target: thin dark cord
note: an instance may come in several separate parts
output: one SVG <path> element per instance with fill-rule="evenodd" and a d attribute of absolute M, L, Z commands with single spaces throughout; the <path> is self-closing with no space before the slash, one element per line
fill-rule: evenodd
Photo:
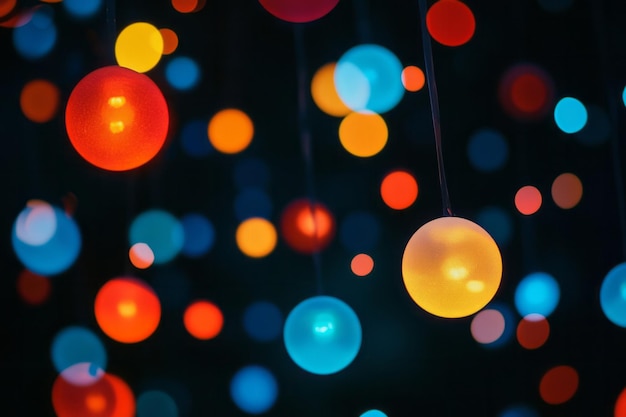
<path fill-rule="evenodd" d="M 421 19 L 421 27 L 426 79 L 428 87 L 436 149 L 438 166 L 439 180 L 441 190 L 443 210 L 444 217 L 453 215 L 449 198 L 443 158 L 438 95 L 435 78 L 432 49 L 430 36 L 426 24 L 426 17 L 427 9 L 425 0 L 419 0 Z"/>
<path fill-rule="evenodd" d="M 354 0 L 353 3 L 355 13 L 357 30 L 361 43 L 369 43 L 371 38 L 371 33 L 369 25 L 369 17 L 367 0 Z"/>
<path fill-rule="evenodd" d="M 313 251 L 312 256 L 316 279 L 318 295 L 323 293 L 320 250 L 318 245 L 318 232 L 316 210 L 316 199 L 314 175 L 313 162 L 313 154 L 311 142 L 311 134 L 308 126 L 307 115 L 307 86 L 306 57 L 302 29 L 301 25 L 296 24 L 294 27 L 294 42 L 296 59 L 297 73 L 298 113 L 298 123 L 300 138 L 301 149 L 305 165 L 305 171 L 307 191 L 309 202 L 309 207 L 313 225 L 313 235 L 316 246 Z"/>

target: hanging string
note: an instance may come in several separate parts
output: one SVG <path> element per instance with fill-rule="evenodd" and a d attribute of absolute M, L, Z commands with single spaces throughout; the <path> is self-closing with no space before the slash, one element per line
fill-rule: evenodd
<path fill-rule="evenodd" d="M 425 0 L 419 0 L 419 5 L 421 17 L 421 28 L 426 79 L 429 93 L 429 95 L 437 157 L 438 170 L 444 216 L 452 216 L 453 214 L 451 207 L 445 173 L 443 157 L 438 95 L 435 78 L 431 40 L 426 23 L 426 17 L 427 9 Z"/>
<path fill-rule="evenodd" d="M 316 245 L 313 249 L 312 257 L 316 279 L 317 289 L 318 294 L 323 294 L 323 289 L 321 271 L 321 261 L 320 252 L 318 244 L 318 225 L 316 213 L 316 199 L 314 175 L 313 160 L 313 154 L 310 131 L 308 126 L 307 113 L 307 83 L 306 58 L 303 35 L 302 25 L 294 24 L 294 39 L 297 73 L 298 117 L 298 124 L 301 149 L 304 161 L 307 192 L 309 203 L 309 208 L 313 226 L 313 238 Z"/>
<path fill-rule="evenodd" d="M 371 33 L 369 25 L 369 17 L 367 0 L 355 0 L 353 3 L 356 20 L 357 31 L 361 43 L 369 43 L 371 38 Z"/>

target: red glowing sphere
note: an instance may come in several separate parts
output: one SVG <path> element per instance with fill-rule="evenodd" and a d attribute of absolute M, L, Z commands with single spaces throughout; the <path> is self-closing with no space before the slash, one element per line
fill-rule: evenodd
<path fill-rule="evenodd" d="M 326 206 L 318 202 L 313 202 L 308 199 L 304 198 L 293 201 L 285 207 L 282 213 L 280 226 L 282 235 L 289 247 L 298 252 L 305 254 L 310 254 L 319 252 L 328 246 L 332 240 L 335 234 L 335 221 L 333 216 Z"/>
<path fill-rule="evenodd" d="M 157 85 L 147 76 L 129 69 L 117 66 L 107 66 L 93 71 L 80 80 L 71 93 L 66 108 L 65 120 L 67 133 L 74 148 L 88 162 L 102 169 L 113 171 L 125 171 L 144 165 L 154 157 L 164 145 L 167 135 L 169 123 L 169 114 L 166 101 Z"/>
<path fill-rule="evenodd" d="M 281 20 L 294 23 L 301 23 L 310 22 L 321 18 L 330 12 L 338 4 L 339 0 L 300 0 L 296 1 L 290 0 L 259 0 L 260 4 L 270 13 Z"/>

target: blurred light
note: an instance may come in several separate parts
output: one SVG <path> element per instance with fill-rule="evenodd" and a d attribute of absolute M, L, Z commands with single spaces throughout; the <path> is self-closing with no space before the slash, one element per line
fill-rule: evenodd
<path fill-rule="evenodd" d="M 264 9 L 274 16 L 285 21 L 295 23 L 302 23 L 309 22 L 320 19 L 329 13 L 338 4 L 339 0 L 300 0 L 296 2 L 289 0 L 259 0 L 259 2 Z"/>
<path fill-rule="evenodd" d="M 621 327 L 626 327 L 626 316 L 624 312 L 626 309 L 626 263 L 620 263 L 611 269 L 603 279 L 600 290 L 600 302 L 602 310 L 605 316 L 614 324 Z"/>
<path fill-rule="evenodd" d="M 401 100 L 405 91 L 401 80 L 402 66 L 398 58 L 389 50 L 381 46 L 373 44 L 361 44 L 350 49 L 343 54 L 338 61 L 335 69 L 334 78 L 336 90 L 340 98 L 348 107 L 354 111 L 368 110 L 375 113 L 381 114 L 394 108 Z"/>
<path fill-rule="evenodd" d="M 495 242 L 487 232 L 475 223 L 461 217 L 441 217 L 424 224 L 412 236 L 406 246 L 402 260 L 402 271 L 405 287 L 415 303 L 426 311 L 436 316 L 447 318 L 457 318 L 471 315 L 483 308 L 493 298 L 499 287 L 502 275 L 502 258 Z"/>
<path fill-rule="evenodd" d="M 514 199 L 515 206 L 518 211 L 522 214 L 527 215 L 531 215 L 537 212 L 541 206 L 542 202 L 542 197 L 540 191 L 536 187 L 529 185 L 520 188 L 516 193 Z"/>
<path fill-rule="evenodd" d="M 563 173 L 556 177 L 552 184 L 551 191 L 552 198 L 557 206 L 563 209 L 570 209 L 578 205 L 582 197 L 583 191 L 582 181 L 575 174 L 569 173 Z"/>
<path fill-rule="evenodd" d="M 162 37 L 163 41 L 163 50 L 162 55 L 169 55 L 175 52 L 178 46 L 179 41 L 178 36 L 174 30 L 167 28 L 160 28 L 159 31 Z"/>
<path fill-rule="evenodd" d="M 154 254 L 154 264 L 160 264 L 167 263 L 176 257 L 182 249 L 185 241 L 184 229 L 180 221 L 170 213 L 164 210 L 158 209 L 150 209 L 140 214 L 134 218 L 130 226 L 129 235 L 129 241 L 131 245 L 138 243 L 144 243 L 148 245 Z"/>
<path fill-rule="evenodd" d="M 614 416 L 612 417 L 626 417 L 626 388 L 624 388 L 620 393 L 617 398 L 616 401 L 614 408 Z"/>
<path fill-rule="evenodd" d="M 518 284 L 515 290 L 515 305 L 518 312 L 523 317 L 533 313 L 539 314 L 547 318 L 555 309 L 559 303 L 560 291 L 557 281 L 549 274 L 542 272 L 535 272 L 525 276 Z"/>
<path fill-rule="evenodd" d="M 357 315 L 347 304 L 340 299 L 328 296 L 316 296 L 304 300 L 293 308 L 286 319 L 283 334 L 285 346 L 290 357 L 301 368 L 311 373 L 323 375 L 336 373 L 348 366 L 354 360 L 360 349 L 362 337 L 361 325 Z"/>
<path fill-rule="evenodd" d="M 527 405 L 523 404 L 516 404 L 510 406 L 505 409 L 500 413 L 499 413 L 497 417 L 540 417 L 537 411 Z"/>
<path fill-rule="evenodd" d="M 17 293 L 24 302 L 31 305 L 39 305 L 48 300 L 51 292 L 51 284 L 49 278 L 36 274 L 27 269 L 23 269 L 18 276 L 16 284 Z"/>
<path fill-rule="evenodd" d="M 129 257 L 131 264 L 135 267 L 139 269 L 145 269 L 149 267 L 153 264 L 154 260 L 154 254 L 150 247 L 144 243 L 140 242 L 132 245 L 129 251 Z"/>
<path fill-rule="evenodd" d="M 570 8 L 573 3 L 573 0 L 538 0 L 539 5 L 546 11 L 551 12 L 562 12 Z"/>
<path fill-rule="evenodd" d="M 334 78 L 334 73 L 336 66 L 335 61 L 324 65 L 315 72 L 311 82 L 311 94 L 314 101 L 320 110 L 329 115 L 337 117 L 344 117 L 351 111 L 340 98 L 335 87 Z"/>
<path fill-rule="evenodd" d="M 481 129 L 475 132 L 470 136 L 467 149 L 470 162 L 475 169 L 484 172 L 492 172 L 502 169 L 508 160 L 509 152 L 508 144 L 500 132 L 495 130 L 486 128 L 487 129 Z"/>
<path fill-rule="evenodd" d="M 135 343 L 143 341 L 153 334 L 157 328 L 161 318 L 161 307 L 160 302 L 156 294 L 148 284 L 136 278 L 126 277 L 110 279 L 98 290 L 94 304 L 95 317 L 100 328 L 107 336 L 116 341 L 123 343 Z"/>
<path fill-rule="evenodd" d="M 76 326 L 68 326 L 57 332 L 52 341 L 50 354 L 54 367 L 58 373 L 62 374 L 63 378 L 68 382 L 74 385 L 89 385 L 102 376 L 102 372 L 106 369 L 107 361 L 107 354 L 104 346 L 99 337 L 93 332 L 86 327 Z M 76 365 L 85 365 L 82 367 L 73 367 Z"/>
<path fill-rule="evenodd" d="M 540 119 L 548 114 L 554 100 L 554 83 L 552 79 L 544 69 L 534 64 L 520 63 L 512 66 L 504 73 L 500 81 L 498 93 L 500 101 L 505 111 L 512 117 L 520 121 L 534 121 Z"/>
<path fill-rule="evenodd" d="M 79 19 L 83 19 L 88 18 L 93 16 L 101 9 L 103 1 L 101 0 L 63 0 L 62 4 L 67 13 L 73 17 Z"/>
<path fill-rule="evenodd" d="M 49 81 L 41 79 L 36 79 L 28 82 L 23 88 L 20 95 L 20 107 L 24 115 L 30 120 L 37 123 L 44 123 L 50 121 L 56 114 L 59 106 L 60 96 L 60 92 L 57 86 Z"/>
<path fill-rule="evenodd" d="M 62 209 L 39 200 L 31 200 L 18 216 L 13 226 L 12 233 L 12 246 L 20 262 L 28 269 L 37 274 L 47 276 L 56 275 L 64 272 L 72 266 L 78 257 L 82 243 L 80 231 L 73 218 L 69 217 Z"/>
<path fill-rule="evenodd" d="M 565 133 L 570 134 L 578 132 L 586 125 L 588 116 L 587 115 L 587 111 L 584 105 L 577 99 L 570 97 L 564 97 L 557 102 L 554 111 L 554 119 L 557 125 L 557 127 Z"/>
<path fill-rule="evenodd" d="M 471 9 L 463 2 L 456 0 L 437 0 L 428 10 L 426 16 L 426 22 L 429 34 L 438 42 L 443 45 L 453 47 L 462 45 L 468 42 L 474 35 L 476 24 L 474 16 Z"/>
<path fill-rule="evenodd" d="M 224 318 L 222 313 L 218 306 L 210 302 L 202 300 L 198 300 L 189 304 L 185 310 L 183 317 L 184 326 L 189 333 L 194 337 L 201 340 L 206 340 L 215 338 L 221 332 L 224 322 Z"/>
<path fill-rule="evenodd" d="M 403 170 L 396 170 L 386 175 L 380 185 L 380 194 L 385 204 L 389 207 L 396 210 L 402 210 L 411 206 L 415 201 L 418 195 L 418 186 L 417 182 L 412 174 Z"/>
<path fill-rule="evenodd" d="M 200 69 L 196 61 L 191 58 L 183 56 L 178 56 L 168 62 L 165 68 L 165 73 L 168 83 L 175 89 L 181 91 L 186 91 L 196 87 L 200 79 Z"/>
<path fill-rule="evenodd" d="M 564 403 L 570 400 L 575 394 L 578 388 L 579 382 L 579 377 L 577 372 L 573 367 L 565 365 L 560 365 L 550 369 L 542 376 L 539 387 L 539 392 L 542 399 L 549 404 L 556 405 Z"/>
<path fill-rule="evenodd" d="M 275 403 L 278 393 L 278 385 L 274 376 L 269 370 L 264 367 L 257 365 L 249 365 L 238 370 L 231 380 L 230 387 L 230 394 L 232 399 L 239 409 L 250 414 L 259 414 L 264 413 L 270 409 Z"/>
<path fill-rule="evenodd" d="M 236 196 L 234 205 L 237 219 L 241 221 L 251 217 L 256 217 L 269 218 L 272 211 L 272 203 L 267 193 L 262 189 L 254 187 L 248 187 L 242 189 Z"/>
<path fill-rule="evenodd" d="M 181 250 L 182 254 L 188 257 L 195 258 L 201 257 L 211 250 L 215 242 L 215 229 L 212 223 L 204 216 L 198 213 L 189 213 L 180 218 L 184 233 L 184 243 Z"/>
<path fill-rule="evenodd" d="M 152 159 L 162 148 L 166 140 L 169 124 L 169 113 L 166 101 L 156 84 L 147 76 L 128 69 L 115 66 L 98 68 L 84 77 L 73 89 L 67 103 L 65 119 L 67 132 L 72 145 L 81 156 L 90 163 L 100 168 L 115 171 L 129 170 L 143 165 Z"/>
<path fill-rule="evenodd" d="M 229 108 L 217 112 L 211 119 L 208 126 L 208 137 L 214 148 L 223 153 L 231 154 L 238 153 L 246 149 L 250 144 L 254 135 L 254 127 L 251 119 L 246 113 L 238 109 Z"/>
<path fill-rule="evenodd" d="M 38 60 L 48 55 L 52 50 L 57 40 L 57 30 L 53 20 L 54 11 L 51 6 L 45 6 L 39 7 L 30 13 L 21 16 L 15 27 L 12 31 L 13 39 L 13 44 L 17 52 L 22 58 L 33 61 Z"/>
<path fill-rule="evenodd" d="M 164 46 L 163 38 L 159 29 L 149 23 L 143 22 L 136 22 L 125 27 L 118 35 L 115 44 L 115 54 L 116 60 L 119 66 L 131 69 L 139 73 L 144 73 L 155 67 L 159 62 L 163 54 Z"/>
<path fill-rule="evenodd" d="M 344 117 L 341 122 L 339 128 L 339 135 L 340 141 L 345 150 L 351 154 L 360 157 L 370 157 L 379 153 L 386 145 L 388 138 L 388 129 L 385 121 L 379 114 L 362 110 L 361 112 L 353 112 Z"/>
<path fill-rule="evenodd" d="M 387 417 L 387 415 L 381 411 L 376 409 L 371 409 L 361 414 L 360 417 Z"/>
<path fill-rule="evenodd" d="M 475 316 L 481 315 L 482 311 L 495 311 L 500 314 L 504 321 L 504 327 L 500 336 L 491 342 L 487 343 L 481 343 L 481 347 L 489 349 L 498 349 L 508 344 L 512 340 L 515 335 L 517 321 L 517 317 L 511 308 L 507 304 L 499 302 L 491 302 Z"/>
<path fill-rule="evenodd" d="M 0 1 L 0 18 L 3 18 L 11 13 L 14 9 L 17 3 L 17 0 L 2 0 L 4 1 Z"/>
<path fill-rule="evenodd" d="M 243 323 L 244 329 L 249 336 L 256 341 L 261 342 L 268 342 L 276 339 L 281 333 L 283 322 L 283 315 L 276 305 L 267 301 L 258 301 L 251 304 L 245 309 L 243 317 Z"/>
<path fill-rule="evenodd" d="M 269 168 L 265 161 L 256 157 L 245 157 L 237 160 L 234 170 L 234 175 L 233 175 L 235 184 L 238 188 L 255 187 L 262 188 L 268 186 L 270 177 Z"/>
<path fill-rule="evenodd" d="M 415 92 L 421 90 L 425 84 L 425 76 L 423 72 L 419 67 L 415 66 L 405 66 L 401 73 L 401 80 L 405 89 L 411 92 Z"/>
<path fill-rule="evenodd" d="M 351 269 L 354 274 L 361 277 L 369 275 L 372 271 L 374 267 L 374 262 L 371 256 L 361 253 L 354 256 L 351 261 Z"/>
<path fill-rule="evenodd" d="M 201 10 L 206 4 L 206 0 L 171 0 L 172 5 L 175 10 L 181 13 L 193 13 Z"/>
<path fill-rule="evenodd" d="M 141 393 L 137 398 L 136 417 L 179 417 L 179 411 L 175 402 L 169 394 L 159 390 L 149 390 Z"/>
<path fill-rule="evenodd" d="M 549 323 L 545 317 L 539 314 L 532 313 L 523 317 L 518 324 L 516 334 L 518 342 L 523 348 L 531 350 L 539 348 L 545 344 L 550 334 L 550 328 Z"/>
<path fill-rule="evenodd" d="M 181 130 L 181 144 L 184 152 L 191 157 L 200 158 L 204 157 L 212 153 L 214 149 L 207 137 L 206 128 L 206 122 L 202 120 L 193 120 L 184 124 Z"/>
<path fill-rule="evenodd" d="M 380 223 L 376 216 L 366 211 L 355 211 L 347 215 L 340 224 L 339 237 L 341 242 L 345 248 L 352 252 L 368 251 L 374 248 L 378 241 L 380 236 Z"/>
<path fill-rule="evenodd" d="M 273 224 L 269 221 L 263 218 L 254 217 L 245 220 L 237 227 L 236 234 L 236 241 L 238 247 L 244 255 L 254 258 L 261 258 L 270 254 L 275 248 L 277 241 L 277 233 Z"/>
<path fill-rule="evenodd" d="M 476 216 L 476 222 L 482 226 L 494 239 L 500 246 L 506 245 L 510 242 L 513 232 L 513 222 L 510 213 L 502 208 L 497 206 L 488 206 L 481 209 Z"/>
<path fill-rule="evenodd" d="M 476 314 L 471 321 L 470 329 L 472 337 L 479 343 L 484 344 L 489 344 L 495 342 L 503 335 L 506 324 L 505 319 L 502 313 L 496 309 L 484 309 Z"/>
<path fill-rule="evenodd" d="M 583 128 L 579 131 L 574 133 L 574 138 L 581 144 L 587 146 L 597 146 L 607 142 L 611 133 L 611 123 L 605 110 L 596 105 L 589 105 L 587 108 L 587 122 Z"/>
<path fill-rule="evenodd" d="M 312 201 L 306 198 L 302 198 L 291 201 L 283 210 L 281 214 L 280 226 L 281 234 L 288 246 L 299 253 L 310 254 L 319 252 L 326 248 L 331 242 L 335 234 L 335 222 L 334 217 L 327 207 L 321 203 Z"/>

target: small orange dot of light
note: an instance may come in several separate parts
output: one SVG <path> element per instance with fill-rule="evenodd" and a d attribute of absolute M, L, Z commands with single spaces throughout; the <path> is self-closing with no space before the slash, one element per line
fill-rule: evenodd
<path fill-rule="evenodd" d="M 437 42 L 447 46 L 459 46 L 468 42 L 474 35 L 476 23 L 473 13 L 469 7 L 464 3 L 458 0 L 438 0 L 429 9 L 426 16 L 427 27 L 430 34 Z"/>
<path fill-rule="evenodd" d="M 418 195 L 418 185 L 413 175 L 405 171 L 398 170 L 387 174 L 381 183 L 380 190 L 381 197 L 386 205 L 393 209 L 400 210 L 410 207 L 415 201 Z"/>
<path fill-rule="evenodd" d="M 254 258 L 261 258 L 270 254 L 275 248 L 277 241 L 277 233 L 275 227 L 269 220 L 258 217 L 254 217 L 245 220 L 238 226 L 235 235 L 236 242 L 239 249 L 247 256 Z"/>
<path fill-rule="evenodd" d="M 17 0 L 0 0 L 0 18 L 8 15 L 15 7 L 17 3 Z"/>
<path fill-rule="evenodd" d="M 422 89 L 425 83 L 425 76 L 423 71 L 419 67 L 415 66 L 408 66 L 403 69 L 401 74 L 402 80 L 403 85 L 407 91 L 414 92 L 418 91 Z"/>
<path fill-rule="evenodd" d="M 38 79 L 28 82 L 23 88 L 20 95 L 20 106 L 23 113 L 29 120 L 39 123 L 44 123 L 50 121 L 56 114 L 59 106 L 60 92 L 57 86 L 47 80 Z"/>
<path fill-rule="evenodd" d="M 522 187 L 516 192 L 514 200 L 515 206 L 518 211 L 522 214 L 526 215 L 530 215 L 536 213 L 541 206 L 542 202 L 542 197 L 540 191 L 536 187 L 528 185 Z"/>
<path fill-rule="evenodd" d="M 95 414 L 100 413 L 106 408 L 107 404 L 106 400 L 102 394 L 98 393 L 88 393 L 85 399 L 85 402 L 87 409 Z"/>
<path fill-rule="evenodd" d="M 570 209 L 576 206 L 582 198 L 583 192 L 583 188 L 581 180 L 575 174 L 569 173 L 563 173 L 556 178 L 553 182 L 551 189 L 552 198 L 557 206 L 563 209 Z"/>
<path fill-rule="evenodd" d="M 316 207 L 314 210 L 302 210 L 297 214 L 296 223 L 299 230 L 305 235 L 312 238 L 315 237 L 319 238 L 330 233 L 333 226 L 332 219 L 328 213 Z"/>
<path fill-rule="evenodd" d="M 311 254 L 320 251 L 330 244 L 334 236 L 335 230 L 335 221 L 331 212 L 323 205 L 319 203 L 314 203 L 307 199 L 298 199 L 290 203 L 282 212 L 280 226 L 282 236 L 285 240 L 289 247 L 298 252 L 305 254 Z"/>
<path fill-rule="evenodd" d="M 616 401 L 614 409 L 614 417 L 626 417 L 626 388 L 624 388 L 620 393 Z"/>
<path fill-rule="evenodd" d="M 518 324 L 516 332 L 518 342 L 523 348 L 531 350 L 536 349 L 544 345 L 549 337 L 550 331 L 549 323 L 546 318 L 538 314 L 530 314 L 523 318 Z"/>
<path fill-rule="evenodd" d="M 154 254 L 150 247 L 147 244 L 139 242 L 131 246 L 129 253 L 129 258 L 133 266 L 139 269 L 145 269 L 149 267 L 153 264 L 154 260 Z"/>
<path fill-rule="evenodd" d="M 220 152 L 230 154 L 238 153 L 247 148 L 253 139 L 254 131 L 254 126 L 249 116 L 244 112 L 238 109 L 231 108 L 220 111 L 213 116 L 209 123 L 207 132 L 209 140 L 214 147 Z"/>
<path fill-rule="evenodd" d="M 220 309 L 213 303 L 206 301 L 195 301 L 186 308 L 183 319 L 185 328 L 194 337 L 201 340 L 206 340 L 214 338 L 221 332 L 224 321 L 223 315 Z"/>
<path fill-rule="evenodd" d="M 539 387 L 540 396 L 548 404 L 556 405 L 564 403 L 570 400 L 577 391 L 579 383 L 579 377 L 577 372 L 573 367 L 565 365 L 560 365 L 550 369 L 542 376 Z"/>
<path fill-rule="evenodd" d="M 367 111 L 353 112 L 344 117 L 340 124 L 338 132 L 341 145 L 351 154 L 360 157 L 370 157 L 380 153 L 385 146 L 388 140 L 388 127 L 383 117 L 379 114 Z"/>
<path fill-rule="evenodd" d="M 191 13 L 195 11 L 198 5 L 199 1 L 197 0 L 172 0 L 171 2 L 174 9 L 179 12 L 182 13 Z"/>
<path fill-rule="evenodd" d="M 369 275 L 372 271 L 374 266 L 374 262 L 371 256 L 366 254 L 362 253 L 354 256 L 351 262 L 351 269 L 354 274 L 358 276 L 363 277 Z"/>
<path fill-rule="evenodd" d="M 319 108 L 324 112 L 329 115 L 337 117 L 341 117 L 345 116 L 351 112 L 350 108 L 345 105 L 336 90 L 334 80 L 335 62 L 331 62 L 326 64 L 316 71 L 311 82 L 311 94 L 314 101 Z"/>
<path fill-rule="evenodd" d="M 179 41 L 178 37 L 175 31 L 171 29 L 167 28 L 161 28 L 159 30 L 163 39 L 163 50 L 162 55 L 169 55 L 173 53 L 177 49 Z"/>
<path fill-rule="evenodd" d="M 41 304 L 47 300 L 51 292 L 51 286 L 50 279 L 47 277 L 41 276 L 25 269 L 19 274 L 17 281 L 17 291 L 22 300 L 28 304 L 35 305 Z"/>

